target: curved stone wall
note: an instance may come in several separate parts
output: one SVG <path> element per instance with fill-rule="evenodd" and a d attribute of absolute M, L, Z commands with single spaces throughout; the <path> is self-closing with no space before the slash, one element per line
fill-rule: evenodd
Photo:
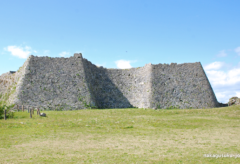
<path fill-rule="evenodd" d="M 146 108 L 150 106 L 150 96 L 151 84 L 150 80 L 151 68 L 149 64 L 143 67 L 127 69 L 106 69 L 102 67 L 98 67 L 94 65 L 90 62 L 85 59 L 83 59 L 85 73 L 89 86 L 91 92 L 93 97 L 93 100 L 99 108 L 118 108 L 137 107 Z"/>

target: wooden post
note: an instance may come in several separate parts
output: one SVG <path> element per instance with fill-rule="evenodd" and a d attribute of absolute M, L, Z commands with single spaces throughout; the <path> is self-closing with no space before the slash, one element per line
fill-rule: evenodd
<path fill-rule="evenodd" d="M 24 112 L 24 105 L 22 105 L 22 112 Z"/>
<path fill-rule="evenodd" d="M 28 105 L 28 113 L 30 113 L 30 109 Z"/>
<path fill-rule="evenodd" d="M 37 110 L 37 115 L 40 115 L 40 111 L 38 107 Z"/>
<path fill-rule="evenodd" d="M 30 118 L 32 118 L 32 113 L 31 108 L 29 114 L 30 112 Z"/>
<path fill-rule="evenodd" d="M 6 111 L 8 110 L 4 110 L 4 120 L 6 120 Z"/>

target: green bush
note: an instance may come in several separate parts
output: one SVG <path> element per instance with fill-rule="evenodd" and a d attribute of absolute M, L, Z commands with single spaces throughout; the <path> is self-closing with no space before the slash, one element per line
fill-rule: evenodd
<path fill-rule="evenodd" d="M 6 117 L 9 118 L 13 118 L 14 117 L 14 113 L 11 109 L 15 106 L 13 105 L 8 106 L 6 105 L 2 105 L 4 106 L 0 106 L 0 119 L 3 119 L 4 117 L 4 110 L 7 110 Z"/>

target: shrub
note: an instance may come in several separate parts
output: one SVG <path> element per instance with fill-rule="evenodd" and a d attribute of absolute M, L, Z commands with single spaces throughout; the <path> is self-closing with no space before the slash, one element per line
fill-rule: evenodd
<path fill-rule="evenodd" d="M 4 106 L 0 106 L 0 119 L 3 119 L 4 117 L 4 110 L 7 110 L 6 117 L 9 118 L 13 118 L 14 116 L 14 112 L 10 109 L 14 107 L 14 105 L 6 106 L 8 105 L 2 105 Z"/>

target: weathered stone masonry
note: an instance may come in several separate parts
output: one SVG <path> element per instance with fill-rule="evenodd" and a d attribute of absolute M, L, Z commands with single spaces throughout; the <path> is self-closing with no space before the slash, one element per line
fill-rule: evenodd
<path fill-rule="evenodd" d="M 15 73 L 7 73 L 0 76 L 0 101 L 7 98 L 8 104 L 13 104 L 37 106 L 47 109 L 67 110 L 76 109 L 83 109 L 95 106 L 99 108 L 125 108 L 129 107 L 150 108 L 167 108 L 171 107 L 184 108 L 202 108 L 219 107 L 214 93 L 203 69 L 200 63 L 170 64 L 156 64 L 158 65 L 147 64 L 143 67 L 127 69 L 107 69 L 102 67 L 98 67 L 82 57 L 82 54 L 75 53 L 73 57 L 67 58 L 55 58 L 30 56 L 21 68 Z"/>

